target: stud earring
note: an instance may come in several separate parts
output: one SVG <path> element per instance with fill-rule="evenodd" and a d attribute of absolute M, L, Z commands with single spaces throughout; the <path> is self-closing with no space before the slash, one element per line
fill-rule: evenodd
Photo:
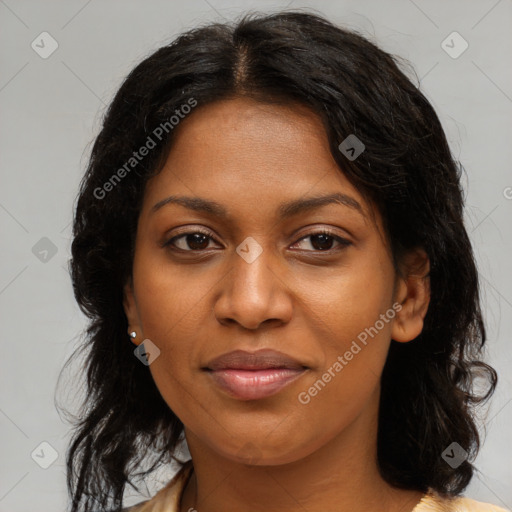
<path fill-rule="evenodd" d="M 135 331 L 133 331 L 130 333 L 130 337 L 133 339 L 135 339 L 137 335 Z"/>

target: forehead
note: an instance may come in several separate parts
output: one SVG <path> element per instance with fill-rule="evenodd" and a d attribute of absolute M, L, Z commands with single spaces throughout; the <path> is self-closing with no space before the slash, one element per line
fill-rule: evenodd
<path fill-rule="evenodd" d="M 358 190 L 346 178 L 331 154 L 327 134 L 320 118 L 305 106 L 294 104 L 287 105 L 265 104 L 244 97 L 216 102 L 197 108 L 179 124 L 174 135 L 173 143 L 164 166 L 160 173 L 148 182 L 145 198 L 144 208 L 148 209 L 172 194 L 210 198 L 229 207 L 251 207 L 255 214 L 275 214 L 276 206 L 300 197 L 311 197 L 336 193 L 343 194 L 361 205 L 363 212 L 368 215 L 370 208 Z"/>
<path fill-rule="evenodd" d="M 259 163 L 263 172 L 270 166 L 274 166 L 276 171 L 287 166 L 287 162 L 296 166 L 303 156 L 308 156 L 308 160 L 317 159 L 317 165 L 334 162 L 330 155 L 326 133 L 320 118 L 305 106 L 297 104 L 282 105 L 261 103 L 246 97 L 219 101 L 198 107 L 182 120 L 173 132 L 174 138 L 167 162 L 185 164 L 184 160 L 200 161 L 204 165 L 211 167 L 220 163 L 224 166 L 235 167 L 240 174 L 246 170 L 253 175 Z M 221 161 L 225 156 L 229 156 L 229 161 Z"/>

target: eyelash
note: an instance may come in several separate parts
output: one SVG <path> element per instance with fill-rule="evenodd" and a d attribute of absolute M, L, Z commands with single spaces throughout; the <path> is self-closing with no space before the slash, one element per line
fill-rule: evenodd
<path fill-rule="evenodd" d="M 335 234 L 335 232 L 325 228 L 308 234 L 307 234 L 300 238 L 294 245 L 299 242 L 310 237 L 321 235 L 326 235 L 336 240 L 341 245 L 337 248 L 329 249 L 323 251 L 319 250 L 307 250 L 304 252 L 331 253 L 351 245 L 351 242 Z M 198 252 L 203 252 L 208 249 L 198 250 L 186 250 L 175 247 L 173 243 L 177 240 L 188 235 L 197 234 L 201 234 L 209 238 L 214 240 L 210 233 L 199 229 L 184 232 L 170 239 L 162 245 L 174 251 L 191 253 Z"/>

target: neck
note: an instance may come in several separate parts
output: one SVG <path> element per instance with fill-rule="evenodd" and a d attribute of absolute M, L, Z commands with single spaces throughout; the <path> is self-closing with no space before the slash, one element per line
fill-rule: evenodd
<path fill-rule="evenodd" d="M 279 465 L 252 465 L 242 464 L 220 455 L 202 442 L 190 432 L 186 430 L 187 441 L 194 465 L 194 471 L 183 493 L 180 511 L 217 512 L 221 510 L 243 510 L 247 512 L 261 512 L 271 510 L 286 512 L 301 510 L 312 512 L 331 510 L 352 512 L 389 511 L 411 512 L 424 494 L 418 491 L 396 489 L 385 482 L 378 471 L 376 451 L 377 427 L 377 407 L 369 407 L 350 424 L 319 449 L 305 457 L 290 463 Z"/>

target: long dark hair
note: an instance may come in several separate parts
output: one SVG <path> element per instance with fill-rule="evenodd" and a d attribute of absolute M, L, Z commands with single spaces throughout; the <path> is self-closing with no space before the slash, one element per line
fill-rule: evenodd
<path fill-rule="evenodd" d="M 422 333 L 410 343 L 392 342 L 382 377 L 378 438 L 378 465 L 384 480 L 397 487 L 425 491 L 431 488 L 445 496 L 461 494 L 470 482 L 475 467 L 471 463 L 481 445 L 472 407 L 490 397 L 496 387 L 497 373 L 480 359 L 486 336 L 480 308 L 478 275 L 470 241 L 463 222 L 464 197 L 460 182 L 462 167 L 453 159 L 442 126 L 431 104 L 399 67 L 408 63 L 387 53 L 357 32 L 336 26 L 315 13 L 290 11 L 267 15 L 251 13 L 230 24 L 215 23 L 190 30 L 144 59 L 126 78 L 104 116 L 77 199 L 70 266 L 75 298 L 90 320 L 80 352 L 86 352 L 86 395 L 67 454 L 67 482 L 72 501 L 72 512 L 110 509 L 121 510 L 124 488 L 173 460 L 183 432 L 183 424 L 163 400 L 147 367 L 135 358 L 123 306 L 123 285 L 130 279 L 137 222 L 146 181 L 160 171 L 173 141 L 173 123 L 188 111 L 183 105 L 205 105 L 221 99 L 244 96 L 264 102 L 303 104 L 320 116 L 328 136 L 331 153 L 346 176 L 377 207 L 384 221 L 396 268 L 404 252 L 415 247 L 424 247 L 430 260 L 431 300 Z M 337 147 L 351 133 L 363 142 L 366 150 L 355 160 L 348 159 Z M 442 452 L 456 441 L 470 456 L 455 469 L 443 459 Z M 133 160 L 135 152 L 151 139 L 156 145 L 144 158 Z M 477 375 L 489 386 L 479 394 L 474 386 Z"/>

